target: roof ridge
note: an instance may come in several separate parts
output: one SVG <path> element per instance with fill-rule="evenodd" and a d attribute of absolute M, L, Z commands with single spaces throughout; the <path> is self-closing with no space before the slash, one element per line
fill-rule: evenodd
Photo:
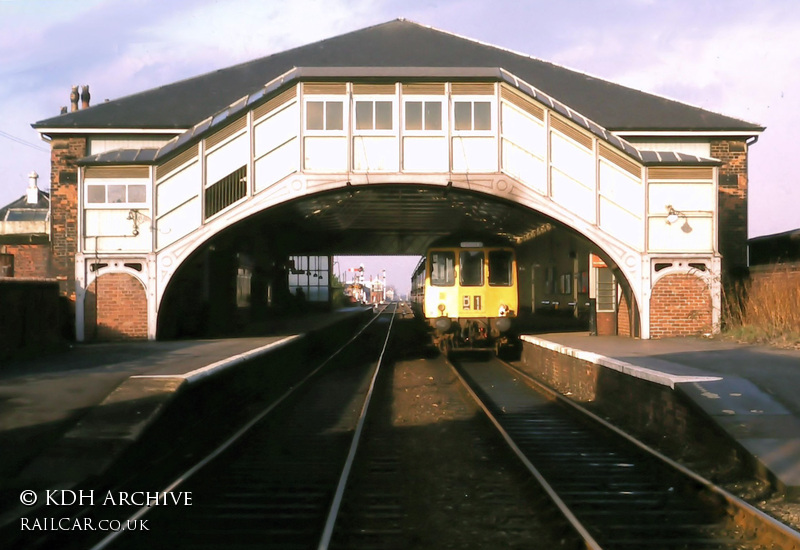
<path fill-rule="evenodd" d="M 134 93 L 83 110 L 43 119 L 32 125 L 40 131 L 73 128 L 110 128 L 173 129 L 183 131 L 192 126 L 204 113 L 218 110 L 264 86 L 276 74 L 283 73 L 294 67 L 341 67 L 346 66 L 383 67 L 497 67 L 517 75 L 579 113 L 614 131 L 633 131 L 655 129 L 727 130 L 761 132 L 764 128 L 743 120 L 649 92 L 640 90 L 524 53 L 403 18 L 397 18 L 234 64 Z M 623 98 L 629 103 L 609 108 L 601 97 Z M 193 101 L 178 102 L 178 94 L 192 96 Z"/>
<path fill-rule="evenodd" d="M 582 69 L 574 68 L 570 66 L 550 61 L 522 52 L 509 48 L 463 35 L 454 32 L 423 24 L 413 21 L 400 18 L 400 20 L 406 21 L 428 29 L 472 42 L 480 45 L 494 48 L 500 50 L 532 60 L 575 73 L 616 86 L 623 87 L 638 92 L 647 94 L 682 105 L 687 106 L 718 115 L 732 118 L 744 123 L 751 124 L 763 125 L 759 123 L 755 123 L 738 117 L 734 117 L 718 111 L 715 111 L 699 105 L 671 97 L 658 92 L 647 91 L 614 81 L 609 79 Z"/>

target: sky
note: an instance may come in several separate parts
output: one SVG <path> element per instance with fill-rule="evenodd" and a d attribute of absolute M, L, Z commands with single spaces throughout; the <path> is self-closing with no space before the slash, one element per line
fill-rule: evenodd
<path fill-rule="evenodd" d="M 800 118 L 800 3 L 795 0 L 603 0 L 413 0 L 15 0 L 0 0 L 0 143 L 0 207 L 24 195 L 30 171 L 37 171 L 41 188 L 49 189 L 49 149 L 30 124 L 57 115 L 69 102 L 69 91 L 73 85 L 90 85 L 93 105 L 361 28 L 401 18 L 528 55 L 607 80 L 767 127 L 751 150 L 749 172 L 749 237 L 800 229 L 800 175 L 791 169 L 796 153 L 793 149 Z M 408 259 L 396 265 L 375 265 L 373 273 L 411 271 L 416 260 Z"/>

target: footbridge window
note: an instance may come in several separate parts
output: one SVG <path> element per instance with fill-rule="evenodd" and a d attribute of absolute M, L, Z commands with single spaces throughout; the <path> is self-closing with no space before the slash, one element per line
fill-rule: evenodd
<path fill-rule="evenodd" d="M 403 117 L 403 170 L 415 172 L 446 172 L 449 167 L 447 136 L 444 120 L 445 104 L 443 84 L 404 88 Z"/>
<path fill-rule="evenodd" d="M 320 84 L 303 84 L 303 91 L 305 95 L 303 111 L 304 123 L 303 153 L 304 152 L 303 166 L 305 170 L 326 172 L 331 171 L 346 171 L 348 167 L 347 155 L 348 151 L 347 134 L 345 121 L 349 118 L 349 103 L 346 97 L 346 85 L 338 83 L 322 83 Z"/>
<path fill-rule="evenodd" d="M 307 101 L 306 130 L 328 131 L 343 131 L 343 102 L 338 100 L 333 101 Z"/>
<path fill-rule="evenodd" d="M 457 131 L 492 131 L 492 106 L 490 101 L 456 101 L 454 104 L 454 129 Z"/>
<path fill-rule="evenodd" d="M 208 218 L 219 212 L 246 196 L 247 192 L 247 167 L 243 166 L 206 188 L 205 195 L 205 217 Z"/>
<path fill-rule="evenodd" d="M 405 131 L 442 131 L 442 101 L 437 100 L 433 101 L 405 101 Z"/>
<path fill-rule="evenodd" d="M 397 110 L 396 105 L 397 98 L 395 85 L 354 85 L 353 126 L 354 130 L 353 141 L 353 170 L 358 171 L 375 171 L 394 172 L 399 169 L 399 145 L 395 119 Z"/>
<path fill-rule="evenodd" d="M 393 101 L 369 101 L 356 101 L 355 114 L 355 124 L 356 130 L 387 130 L 391 131 L 393 128 Z"/>
<path fill-rule="evenodd" d="M 497 126 L 496 102 L 493 85 L 477 84 L 452 84 L 453 99 L 451 116 L 452 120 L 452 167 L 454 172 L 493 172 L 498 170 L 498 158 L 496 137 L 494 130 Z"/>

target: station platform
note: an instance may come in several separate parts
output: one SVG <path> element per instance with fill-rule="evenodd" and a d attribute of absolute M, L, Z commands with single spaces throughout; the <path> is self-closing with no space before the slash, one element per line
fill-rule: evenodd
<path fill-rule="evenodd" d="M 73 345 L 67 350 L 31 358 L 6 361 L 0 367 L 0 492 L 6 503 L 19 503 L 19 490 L 68 489 L 103 471 L 151 425 L 179 390 L 253 359 L 275 351 L 312 333 L 326 334 L 326 329 L 371 312 L 372 308 L 354 307 L 328 312 L 292 316 L 275 325 L 269 334 L 255 337 L 172 341 L 138 341 Z M 13 519 L 19 510 L 0 509 L 0 526 Z"/>
<path fill-rule="evenodd" d="M 791 499 L 800 496 L 800 351 L 742 344 L 707 338 L 670 338 L 654 340 L 643 340 L 612 336 L 593 336 L 584 332 L 522 335 L 523 342 L 577 358 L 631 376 L 666 386 L 680 392 L 692 402 L 781 484 Z"/>

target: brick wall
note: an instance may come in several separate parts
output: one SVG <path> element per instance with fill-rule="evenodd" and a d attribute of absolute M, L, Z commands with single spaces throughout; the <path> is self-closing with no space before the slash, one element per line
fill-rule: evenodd
<path fill-rule="evenodd" d="M 597 312 L 596 316 L 597 334 L 600 336 L 616 335 L 617 326 L 616 325 L 616 312 Z"/>
<path fill-rule="evenodd" d="M 619 336 L 632 336 L 630 318 L 631 314 L 628 302 L 627 295 L 623 292 L 618 307 L 617 332 Z"/>
<path fill-rule="evenodd" d="M 750 268 L 750 278 L 753 284 L 777 280 L 781 282 L 786 282 L 790 284 L 800 284 L 800 262 L 787 262 L 767 265 L 754 266 Z"/>
<path fill-rule="evenodd" d="M 712 324 L 712 304 L 710 290 L 705 282 L 693 274 L 671 274 L 664 277 L 657 282 L 651 295 L 650 304 L 650 338 L 696 335 L 711 332 Z"/>
<path fill-rule="evenodd" d="M 12 278 L 0 279 L 0 303 L 2 307 L 0 314 L 0 359 L 23 353 L 35 353 L 62 343 L 65 319 L 59 300 L 58 286 L 55 280 Z M 0 370 L 2 370 L 2 361 L 0 361 Z"/>
<path fill-rule="evenodd" d="M 744 140 L 711 140 L 711 156 L 724 162 L 720 168 L 718 203 L 719 215 L 718 225 L 719 229 L 719 249 L 722 256 L 722 271 L 726 278 L 741 279 L 746 272 L 747 258 L 747 202 L 748 180 L 748 146 Z"/>
<path fill-rule="evenodd" d="M 703 450 L 717 457 L 721 469 L 737 467 L 744 459 L 726 436 L 720 432 L 704 413 L 685 398 L 679 387 L 675 389 L 640 378 L 570 355 L 524 341 L 521 360 L 516 366 L 571 400 L 577 402 L 647 443 L 658 447 L 675 459 L 691 459 L 693 454 Z"/>
<path fill-rule="evenodd" d="M 147 301 L 144 287 L 137 279 L 127 273 L 110 273 L 101 276 L 89 285 L 85 299 L 85 340 L 122 340 L 147 338 Z"/>
<path fill-rule="evenodd" d="M 61 293 L 74 299 L 75 290 L 74 259 L 77 250 L 77 217 L 78 207 L 77 190 L 78 172 L 76 161 L 87 155 L 87 141 L 85 137 L 71 137 L 53 137 L 51 145 L 51 242 L 53 275 L 59 280 Z"/>
<path fill-rule="evenodd" d="M 0 247 L 0 251 L 13 256 L 13 277 L 41 278 L 46 278 L 51 276 L 50 267 L 50 244 L 10 244 Z"/>

